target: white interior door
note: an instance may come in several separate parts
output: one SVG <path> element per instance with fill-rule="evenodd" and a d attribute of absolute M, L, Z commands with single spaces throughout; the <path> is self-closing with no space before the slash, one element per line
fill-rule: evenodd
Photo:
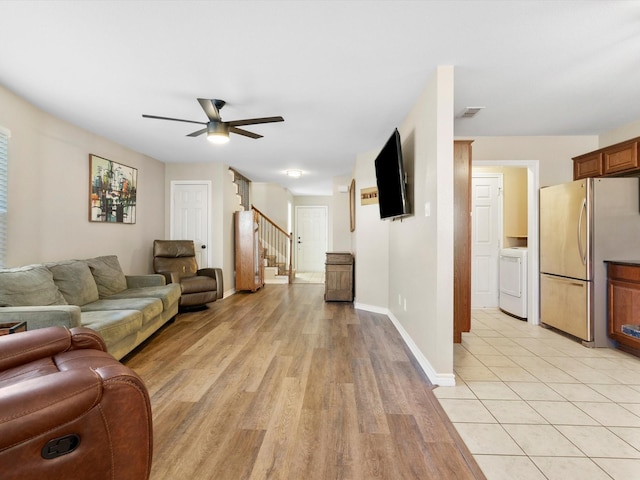
<path fill-rule="evenodd" d="M 499 251 L 501 247 L 502 225 L 502 214 L 501 209 L 502 174 L 472 174 L 472 308 L 497 307 L 499 299 Z"/>
<path fill-rule="evenodd" d="M 205 268 L 209 266 L 209 241 L 210 229 L 209 224 L 210 220 L 209 213 L 211 183 L 206 181 L 172 181 L 171 186 L 171 227 L 170 238 L 176 240 L 193 240 L 195 245 L 196 259 L 200 268 Z"/>
<path fill-rule="evenodd" d="M 327 216 L 327 207 L 323 206 L 296 206 L 296 234 L 295 238 L 297 255 L 297 271 L 302 272 L 320 272 L 324 271 L 325 256 L 327 251 Z"/>

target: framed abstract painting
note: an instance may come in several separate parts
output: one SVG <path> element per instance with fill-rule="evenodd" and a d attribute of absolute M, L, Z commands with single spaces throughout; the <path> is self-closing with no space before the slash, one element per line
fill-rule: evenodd
<path fill-rule="evenodd" d="M 137 169 L 94 155 L 90 153 L 90 180 L 89 187 L 90 191 L 89 214 L 89 220 L 92 222 L 136 224 Z"/>

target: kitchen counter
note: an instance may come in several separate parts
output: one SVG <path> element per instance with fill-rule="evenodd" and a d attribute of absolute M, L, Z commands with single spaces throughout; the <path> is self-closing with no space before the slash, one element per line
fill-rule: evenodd
<path fill-rule="evenodd" d="M 604 260 L 605 263 L 633 266 L 640 266 L 640 260 Z"/>

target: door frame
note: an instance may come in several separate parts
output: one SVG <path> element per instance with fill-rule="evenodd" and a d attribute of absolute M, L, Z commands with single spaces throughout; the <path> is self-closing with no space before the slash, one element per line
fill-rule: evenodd
<path fill-rule="evenodd" d="M 540 296 L 539 291 L 539 202 L 539 160 L 472 160 L 472 166 L 485 167 L 499 166 L 520 167 L 526 167 L 528 172 L 528 237 L 527 241 L 528 247 L 528 257 L 527 288 L 528 300 L 527 313 L 528 315 L 527 322 L 533 325 L 540 325 L 539 300 Z"/>
<path fill-rule="evenodd" d="M 212 214 L 212 207 L 211 203 L 212 193 L 212 182 L 209 180 L 172 180 L 170 183 L 169 229 L 169 237 L 172 241 L 174 238 L 174 199 L 175 189 L 177 185 L 206 185 L 207 198 L 206 200 L 208 207 L 208 213 L 206 235 L 206 256 L 207 266 L 212 265 L 211 248 L 211 236 Z"/>
<path fill-rule="evenodd" d="M 496 178 L 499 180 L 498 193 L 498 233 L 498 260 L 499 258 L 499 250 L 503 247 L 504 233 L 503 217 L 504 213 L 503 207 L 504 195 L 504 174 L 500 172 L 482 172 L 474 173 L 472 164 L 471 175 L 471 187 L 473 192 L 473 178 Z M 473 240 L 474 224 L 474 220 L 472 217 L 471 244 L 471 263 L 472 283 L 473 285 L 473 270 L 474 252 L 473 248 L 474 244 Z M 499 263 L 496 261 L 495 270 L 496 280 L 499 276 Z M 474 201 L 474 197 L 471 193 L 471 210 L 473 215 L 475 205 Z M 499 301 L 499 280 L 498 282 L 496 296 L 498 300 L 496 306 L 497 308 Z M 472 289 L 471 302 L 471 307 L 474 308 L 473 301 L 473 291 Z"/>
<path fill-rule="evenodd" d="M 325 210 L 325 241 L 326 249 L 329 250 L 329 211 L 328 206 L 324 205 L 295 205 L 295 231 L 294 229 L 295 268 L 296 272 L 298 269 L 298 250 L 297 246 L 298 230 L 298 213 L 299 209 L 304 208 L 320 208 Z"/>

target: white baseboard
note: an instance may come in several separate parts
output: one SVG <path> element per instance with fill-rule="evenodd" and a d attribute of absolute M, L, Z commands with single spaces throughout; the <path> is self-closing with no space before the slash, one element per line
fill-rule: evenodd
<path fill-rule="evenodd" d="M 354 308 L 387 315 L 416 359 L 423 371 L 427 376 L 431 383 L 440 386 L 455 386 L 455 374 L 443 374 L 435 371 L 426 357 L 422 353 L 408 333 L 393 314 L 386 308 L 355 303 Z"/>
<path fill-rule="evenodd" d="M 387 308 L 380 307 L 371 305 L 363 304 L 356 302 L 354 302 L 354 308 L 380 314 L 389 315 L 389 312 Z"/>

